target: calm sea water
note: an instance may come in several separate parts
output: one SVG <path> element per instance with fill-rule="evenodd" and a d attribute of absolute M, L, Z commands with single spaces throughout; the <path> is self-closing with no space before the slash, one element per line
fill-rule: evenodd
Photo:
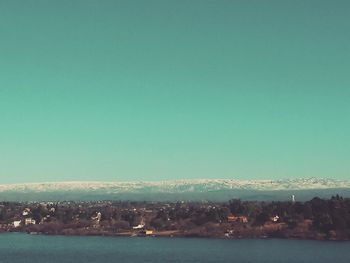
<path fill-rule="evenodd" d="M 350 263 L 350 242 L 329 242 L 265 239 L 267 240 L 221 240 L 217 239 L 173 238 L 101 237 L 83 237 L 49 236 L 18 234 L 0 234 L 0 262 L 22 263 L 61 262 L 85 263 L 90 262 L 130 262 L 134 263 L 149 262 L 237 262 L 242 263 L 259 262 L 266 263 L 275 262 L 281 263 L 308 262 L 327 263 L 331 262 Z"/>

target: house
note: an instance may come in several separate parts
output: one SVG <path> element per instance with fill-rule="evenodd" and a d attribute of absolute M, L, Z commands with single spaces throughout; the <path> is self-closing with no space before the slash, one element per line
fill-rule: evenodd
<path fill-rule="evenodd" d="M 17 221 L 13 221 L 13 225 L 15 228 L 20 227 L 21 223 L 21 220 L 15 220 Z"/>
<path fill-rule="evenodd" d="M 236 216 L 232 214 L 227 217 L 227 221 L 230 223 L 234 222 L 247 223 L 248 223 L 248 218 L 245 216 Z"/>
<path fill-rule="evenodd" d="M 25 225 L 29 225 L 36 224 L 36 220 L 35 220 L 31 218 L 26 218 L 25 221 Z"/>
<path fill-rule="evenodd" d="M 146 230 L 145 233 L 147 235 L 152 235 L 153 234 L 153 230 Z"/>
<path fill-rule="evenodd" d="M 143 230 L 141 231 L 140 231 L 138 235 L 143 236 L 147 235 L 145 236 L 147 236 L 155 234 L 154 233 L 154 231 L 152 230 Z"/>
<path fill-rule="evenodd" d="M 28 208 L 25 208 L 22 213 L 23 217 L 24 216 L 30 215 L 28 214 L 32 211 Z"/>
<path fill-rule="evenodd" d="M 133 229 L 143 229 L 145 225 L 144 224 L 140 224 L 138 225 L 133 227 Z"/>
<path fill-rule="evenodd" d="M 96 216 L 93 216 L 90 218 L 98 223 L 101 221 L 102 214 L 99 212 L 97 212 Z"/>
<path fill-rule="evenodd" d="M 133 227 L 133 229 L 143 229 L 145 227 L 145 223 L 143 218 L 142 217 L 140 224 L 138 224 L 138 225 Z"/>
<path fill-rule="evenodd" d="M 274 222 L 278 222 L 279 221 L 279 217 L 280 216 L 276 215 L 270 219 L 272 220 L 270 221 Z"/>
<path fill-rule="evenodd" d="M 93 228 L 98 228 L 100 227 L 100 223 L 102 215 L 99 211 L 98 213 L 97 211 L 96 216 L 92 216 L 91 218 L 93 222 Z M 78 216 L 77 218 L 76 216 L 76 220 L 79 220 Z"/>
<path fill-rule="evenodd" d="M 245 216 L 239 216 L 238 218 L 239 222 L 244 223 L 248 223 L 248 218 Z"/>
<path fill-rule="evenodd" d="M 237 217 L 234 215 L 230 215 L 227 217 L 227 221 L 230 222 L 236 222 L 237 221 Z"/>

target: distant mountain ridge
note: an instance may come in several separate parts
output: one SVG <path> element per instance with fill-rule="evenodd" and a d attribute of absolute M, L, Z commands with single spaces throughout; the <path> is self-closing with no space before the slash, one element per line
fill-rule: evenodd
<path fill-rule="evenodd" d="M 58 200 L 122 200 L 155 201 L 196 200 L 225 200 L 233 198 L 238 198 L 250 200 L 285 200 L 292 194 L 298 193 L 303 199 L 313 195 L 328 197 L 333 194 L 341 194 L 350 197 L 350 181 L 342 180 L 315 178 L 300 178 L 298 179 L 261 180 L 208 179 L 180 180 L 148 182 L 146 181 L 124 182 L 58 182 L 38 183 L 16 184 L 4 184 L 0 185 L 0 199 L 4 200 L 17 201 Z"/>

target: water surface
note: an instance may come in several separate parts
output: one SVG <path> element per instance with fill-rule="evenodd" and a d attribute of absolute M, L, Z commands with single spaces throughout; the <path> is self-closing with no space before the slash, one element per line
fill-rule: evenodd
<path fill-rule="evenodd" d="M 297 263 L 310 262 L 327 263 L 331 262 L 346 263 L 350 262 L 350 242 L 310 241 L 267 239 L 262 240 L 254 239 L 231 240 L 188 238 L 155 238 L 123 237 L 89 237 L 32 235 L 13 233 L 0 234 L 0 262 L 22 263 L 63 262 L 85 263 L 94 262 L 128 262 L 132 263 L 151 262 L 228 262 L 251 263 L 255 262 L 268 263 Z"/>

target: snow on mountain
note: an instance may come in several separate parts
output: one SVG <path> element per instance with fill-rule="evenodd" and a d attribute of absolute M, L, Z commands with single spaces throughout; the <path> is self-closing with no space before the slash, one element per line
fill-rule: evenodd
<path fill-rule="evenodd" d="M 0 192 L 41 192 L 64 191 L 89 191 L 94 192 L 98 191 L 107 194 L 128 193 L 126 192 L 142 193 L 146 192 L 153 193 L 171 193 L 194 192 L 207 192 L 223 190 L 246 190 L 265 191 L 288 190 L 326 189 L 339 188 L 350 188 L 350 181 L 329 179 L 311 178 L 305 179 L 293 179 L 271 180 L 244 180 L 222 179 L 209 179 L 187 180 L 162 181 L 152 182 L 141 181 L 133 182 L 57 182 L 39 183 L 17 184 L 6 184 L 0 185 Z"/>

